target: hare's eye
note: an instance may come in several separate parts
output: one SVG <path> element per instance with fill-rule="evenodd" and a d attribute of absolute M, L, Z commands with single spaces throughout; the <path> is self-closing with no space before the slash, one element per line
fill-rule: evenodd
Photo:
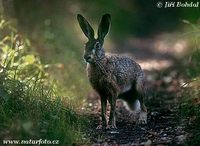
<path fill-rule="evenodd" d="M 100 47 L 100 43 L 98 42 L 96 42 L 95 47 L 97 49 L 101 48 Z"/>

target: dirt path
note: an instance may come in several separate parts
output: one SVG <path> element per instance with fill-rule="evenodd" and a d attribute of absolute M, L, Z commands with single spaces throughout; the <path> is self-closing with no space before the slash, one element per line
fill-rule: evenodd
<path fill-rule="evenodd" d="M 181 44 L 176 48 L 176 41 L 174 44 L 165 42 L 167 46 L 168 43 L 171 46 L 175 46 L 172 50 L 162 53 L 162 51 L 166 50 L 166 45 L 160 45 L 164 47 L 159 48 L 159 44 L 156 49 L 156 41 L 161 42 L 163 41 L 155 39 L 151 41 L 147 40 L 133 41 L 121 45 L 122 47 L 126 46 L 128 54 L 132 54 L 138 58 L 142 58 L 141 60 L 137 59 L 145 70 L 147 75 L 148 86 L 149 92 L 149 96 L 146 102 L 148 109 L 148 124 L 140 126 L 141 125 L 136 125 L 134 120 L 129 116 L 128 111 L 124 107 L 119 105 L 117 109 L 117 124 L 118 130 L 109 130 L 103 131 L 99 130 L 95 130 L 99 122 L 100 110 L 100 106 L 99 99 L 93 95 L 88 99 L 89 105 L 93 112 L 93 119 L 89 128 L 88 133 L 91 139 L 91 143 L 94 145 L 150 145 L 150 144 L 157 145 L 177 145 L 183 143 L 185 139 L 187 134 L 184 130 L 184 125 L 182 121 L 178 116 L 178 104 L 180 93 L 180 87 L 184 80 L 181 74 L 178 72 L 176 56 L 173 55 L 173 52 L 178 50 L 181 46 L 186 44 Z M 163 65 L 161 61 L 171 62 L 171 65 Z M 130 49 L 141 46 L 141 50 Z M 148 49 L 148 52 L 152 52 L 147 54 L 143 51 Z M 154 64 L 149 60 L 154 60 L 155 64 Z M 118 53 L 123 53 L 123 51 L 118 51 Z M 149 45 L 145 45 L 145 43 L 149 43 Z M 160 52 L 155 51 L 161 49 Z M 152 58 L 152 55 L 157 56 Z M 149 65 L 144 63 L 148 62 Z"/>

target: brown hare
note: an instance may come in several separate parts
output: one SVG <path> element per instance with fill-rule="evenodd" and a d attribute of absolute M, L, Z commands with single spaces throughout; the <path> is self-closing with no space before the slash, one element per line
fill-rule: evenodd
<path fill-rule="evenodd" d="M 133 111 L 135 107 L 135 102 L 139 100 L 140 110 L 139 117 L 137 123 L 142 124 L 147 124 L 147 110 L 143 100 L 146 95 L 146 90 L 144 82 L 145 82 L 145 76 L 139 64 L 129 57 L 113 54 L 106 54 L 103 47 L 104 39 L 108 32 L 110 27 L 111 19 L 110 13 L 103 15 L 100 23 L 98 29 L 98 38 L 94 38 L 94 31 L 88 22 L 82 15 L 78 14 L 77 17 L 80 26 L 83 32 L 88 39 L 88 41 L 86 44 L 84 54 L 84 58 L 87 63 L 87 74 L 90 82 L 93 88 L 97 91 L 101 98 L 101 111 L 102 123 L 96 128 L 116 128 L 116 120 L 115 116 L 116 102 L 117 98 L 124 99 Z M 108 124 L 107 122 L 106 113 L 107 101 L 110 103 L 111 107 Z"/>

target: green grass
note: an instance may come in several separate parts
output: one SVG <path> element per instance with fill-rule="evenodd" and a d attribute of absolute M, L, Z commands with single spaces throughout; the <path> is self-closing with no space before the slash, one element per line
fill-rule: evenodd
<path fill-rule="evenodd" d="M 191 26 L 193 34 L 190 34 L 188 41 L 189 39 L 191 43 L 191 47 L 190 45 L 192 51 L 188 53 L 189 55 L 184 59 L 185 63 L 185 65 L 183 69 L 183 74 L 185 74 L 188 79 L 188 81 L 184 86 L 183 84 L 182 95 L 182 102 L 180 106 L 180 113 L 181 119 L 186 119 L 186 131 L 192 135 L 188 138 L 187 143 L 189 145 L 199 145 L 200 141 L 200 125 L 199 127 L 200 119 L 200 52 L 199 43 L 200 41 L 199 36 L 199 32 L 200 30 L 199 25 L 195 25 L 190 23 L 191 22 L 185 21 Z"/>
<path fill-rule="evenodd" d="M 192 134 L 190 138 L 189 136 L 187 143 L 190 145 L 198 145 L 200 142 L 200 129 L 199 125 L 200 121 L 200 75 L 199 77 L 195 79 L 188 84 L 188 87 L 184 88 L 183 94 L 183 98 L 182 103 L 180 107 L 180 114 L 182 118 L 183 119 L 187 119 L 186 127 L 186 131 L 191 134 Z"/>
<path fill-rule="evenodd" d="M 83 143 L 87 141 L 83 132 L 88 122 L 88 120 L 76 110 L 69 100 L 70 95 L 60 96 L 59 93 L 61 87 L 56 84 L 47 72 L 49 65 L 43 65 L 36 53 L 32 51 L 30 42 L 25 38 L 20 36 L 15 28 L 10 22 L 0 18 L 0 84 L 0 139 L 38 139 L 59 140 L 60 145 L 70 145 L 73 143 Z"/>

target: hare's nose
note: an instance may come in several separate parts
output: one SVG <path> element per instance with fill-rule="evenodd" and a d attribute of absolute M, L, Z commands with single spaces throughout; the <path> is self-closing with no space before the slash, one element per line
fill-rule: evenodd
<path fill-rule="evenodd" d="M 90 56 L 86 55 L 88 56 L 84 56 L 84 59 L 87 61 L 89 61 L 93 58 L 89 55 Z"/>

